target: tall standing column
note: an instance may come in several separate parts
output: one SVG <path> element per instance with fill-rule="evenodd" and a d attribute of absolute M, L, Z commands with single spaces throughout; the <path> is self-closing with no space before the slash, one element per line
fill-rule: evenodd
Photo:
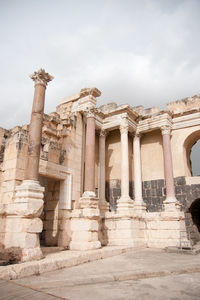
<path fill-rule="evenodd" d="M 42 230 L 43 226 L 42 220 L 39 218 L 43 210 L 44 187 L 41 186 L 38 181 L 38 174 L 40 155 L 41 136 L 42 132 L 43 118 L 45 91 L 47 83 L 54 78 L 51 76 L 42 69 L 41 69 L 30 76 L 35 83 L 35 90 L 33 102 L 32 112 L 29 130 L 29 136 L 28 153 L 27 164 L 25 172 L 25 180 L 23 180 L 22 184 L 16 187 L 15 192 L 16 190 L 14 201 L 8 208 L 8 216 L 7 224 L 9 224 L 9 228 L 13 228 L 12 232 L 9 230 L 6 234 L 6 247 L 12 247 L 14 240 L 14 245 L 20 254 L 19 260 L 24 261 L 39 259 L 43 256 L 40 246 L 39 234 Z"/>
<path fill-rule="evenodd" d="M 82 196 L 79 200 L 79 204 L 77 208 L 73 210 L 72 214 L 71 225 L 71 229 L 72 233 L 71 237 L 70 248 L 72 250 L 88 250 L 100 248 L 101 246 L 98 235 L 99 231 L 99 223 L 100 215 L 98 205 L 98 200 L 95 193 L 95 116 L 91 111 L 86 114 L 87 120 L 86 134 L 85 155 L 85 174 L 84 192 Z"/>
<path fill-rule="evenodd" d="M 169 126 L 163 126 L 161 128 L 163 139 L 163 148 L 164 168 L 164 173 L 166 185 L 166 198 L 165 203 L 170 203 L 177 202 L 177 200 L 175 196 L 174 182 L 173 175 L 173 169 L 172 158 L 171 147 L 170 134 L 171 130 Z"/>
<path fill-rule="evenodd" d="M 31 75 L 31 79 L 35 82 L 35 89 L 33 102 L 31 118 L 29 130 L 29 139 L 28 154 L 28 158 L 25 176 L 25 180 L 33 180 L 37 181 L 38 179 L 39 162 L 40 156 L 40 149 L 42 132 L 43 116 L 44 109 L 45 93 L 47 83 L 54 78 L 51 76 L 42 69 Z"/>
<path fill-rule="evenodd" d="M 99 206 L 103 208 L 105 205 L 106 209 L 108 208 L 108 204 L 105 199 L 105 148 L 106 138 L 106 134 L 105 130 L 101 130 L 100 132 L 99 139 Z"/>
<path fill-rule="evenodd" d="M 128 145 L 128 123 L 126 119 L 123 119 L 120 127 L 121 139 L 121 196 L 117 203 L 117 207 L 118 211 L 125 208 L 133 206 L 133 202 L 130 197 L 129 194 L 129 164 Z"/>
<path fill-rule="evenodd" d="M 130 198 L 129 195 L 129 164 L 128 157 L 129 159 L 128 152 L 128 124 L 124 124 L 120 126 L 121 140 L 121 200 L 125 200 Z"/>
<path fill-rule="evenodd" d="M 85 178 L 84 190 L 83 197 L 96 197 L 95 190 L 95 118 L 93 113 L 88 111 L 87 116 L 86 139 L 85 152 L 85 174 L 84 180 Z"/>
<path fill-rule="evenodd" d="M 142 197 L 142 185 L 141 168 L 141 164 L 140 145 L 140 134 L 136 132 L 136 133 L 133 140 L 134 159 L 134 182 L 135 200 L 135 205 L 143 205 L 145 204 Z"/>

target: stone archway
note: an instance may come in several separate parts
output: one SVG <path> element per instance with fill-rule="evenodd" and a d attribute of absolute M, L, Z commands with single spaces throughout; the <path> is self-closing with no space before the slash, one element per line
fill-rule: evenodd
<path fill-rule="evenodd" d="M 197 198 L 191 205 L 189 209 L 189 211 L 191 214 L 194 225 L 196 226 L 200 234 L 200 198 Z"/>
<path fill-rule="evenodd" d="M 193 201 L 186 213 L 185 215 L 186 217 L 186 225 L 187 231 L 189 234 L 191 242 L 192 240 L 193 245 L 197 244 L 200 240 L 200 198 L 197 198 L 197 199 Z"/>
<path fill-rule="evenodd" d="M 188 176 L 193 176 L 191 160 L 191 152 L 193 147 L 200 138 L 200 130 L 195 130 L 197 131 L 192 132 L 185 140 L 183 145 L 185 154 L 186 156 L 186 163 L 187 167 L 186 174 L 188 174 Z M 199 154 L 200 156 L 200 153 Z"/>

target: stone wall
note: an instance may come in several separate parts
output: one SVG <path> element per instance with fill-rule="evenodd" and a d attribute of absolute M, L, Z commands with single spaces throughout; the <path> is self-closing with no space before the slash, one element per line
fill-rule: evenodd
<path fill-rule="evenodd" d="M 164 179 L 157 179 L 159 180 L 142 181 L 142 189 L 143 199 L 146 204 L 147 211 L 152 212 L 159 212 L 163 210 L 163 201 L 165 200 L 166 196 L 165 182 Z M 175 191 L 176 197 L 179 201 L 182 207 L 182 210 L 186 211 L 194 200 L 200 197 L 200 184 L 187 184 L 185 176 L 181 176 L 174 179 L 175 187 Z M 110 204 L 111 210 L 116 210 L 116 205 L 117 199 L 119 199 L 121 195 L 121 181 L 118 179 L 114 179 L 106 182 L 106 199 Z M 129 184 L 129 194 L 132 199 L 134 199 L 134 183 L 131 181 Z"/>

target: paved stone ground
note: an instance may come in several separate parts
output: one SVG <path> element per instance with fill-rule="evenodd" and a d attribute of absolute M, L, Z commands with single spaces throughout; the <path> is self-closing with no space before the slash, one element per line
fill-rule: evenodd
<path fill-rule="evenodd" d="M 200 254 L 196 255 L 191 255 L 172 253 L 167 253 L 163 251 L 155 249 L 144 249 L 142 250 L 136 250 L 113 257 L 76 266 L 42 274 L 38 276 L 33 276 L 11 281 L 0 281 L 0 299 L 16 300 L 23 299 L 51 299 L 88 300 L 100 300 L 104 299 L 109 300 L 135 299 L 146 300 L 166 299 L 177 300 L 200 300 Z"/>

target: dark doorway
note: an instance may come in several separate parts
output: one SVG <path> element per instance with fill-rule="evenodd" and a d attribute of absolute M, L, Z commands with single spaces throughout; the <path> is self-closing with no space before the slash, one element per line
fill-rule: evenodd
<path fill-rule="evenodd" d="M 199 198 L 195 200 L 192 204 L 189 209 L 189 211 L 191 214 L 194 225 L 196 225 L 197 228 L 200 233 L 200 198 Z"/>

